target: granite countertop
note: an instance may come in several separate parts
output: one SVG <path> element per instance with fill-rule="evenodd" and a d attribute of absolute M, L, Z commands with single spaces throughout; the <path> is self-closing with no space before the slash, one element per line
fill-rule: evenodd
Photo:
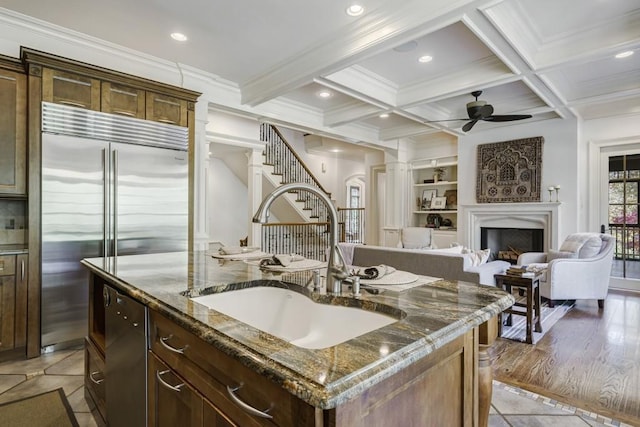
<path fill-rule="evenodd" d="M 28 248 L 23 244 L 0 244 L 0 255 L 8 255 L 27 254 L 28 252 Z"/>
<path fill-rule="evenodd" d="M 305 273 L 281 274 L 264 272 L 251 263 L 213 259 L 207 252 L 179 253 L 139 255 L 88 259 L 82 261 L 89 269 L 117 284 L 125 293 L 163 314 L 212 345 L 280 385 L 288 391 L 312 405 L 324 409 L 332 408 L 358 395 L 371 386 L 401 370 L 413 362 L 426 356 L 467 331 L 483 323 L 512 305 L 513 297 L 496 288 L 463 282 L 441 280 L 401 292 L 385 291 L 375 296 L 365 292 L 355 301 L 348 291 L 341 296 L 320 295 L 292 283 L 305 281 Z M 320 302 L 342 305 L 360 304 L 370 310 L 403 312 L 402 320 L 329 348 L 315 350 L 298 347 L 192 301 L 187 297 L 228 290 L 231 283 L 236 287 L 274 285 L 294 288 Z"/>

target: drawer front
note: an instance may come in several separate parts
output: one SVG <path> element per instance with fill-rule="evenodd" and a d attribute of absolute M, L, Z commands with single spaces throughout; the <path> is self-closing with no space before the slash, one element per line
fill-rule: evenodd
<path fill-rule="evenodd" d="M 105 381 L 105 363 L 91 342 L 87 339 L 85 339 L 85 385 L 94 402 L 103 418 L 106 419 L 106 402 L 105 398 L 106 394 Z"/>
<path fill-rule="evenodd" d="M 15 275 L 15 255 L 5 255 L 0 257 L 0 276 L 11 276 Z"/>
<path fill-rule="evenodd" d="M 234 422 L 243 426 L 296 426 L 311 425 L 315 417 L 315 411 L 313 407 L 295 397 L 275 383 L 256 373 L 156 312 L 151 311 L 150 320 L 150 337 L 151 349 L 174 370 L 188 381 L 209 400 Z M 242 408 L 239 401 L 255 409 L 256 413 L 252 414 Z M 257 415 L 258 411 L 268 413 L 269 418 Z"/>

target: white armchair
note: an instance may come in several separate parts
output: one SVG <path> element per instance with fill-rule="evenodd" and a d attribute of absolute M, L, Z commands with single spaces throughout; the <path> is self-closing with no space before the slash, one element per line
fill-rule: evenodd
<path fill-rule="evenodd" d="M 401 229 L 400 236 L 400 240 L 397 245 L 398 248 L 415 249 L 433 249 L 432 234 L 432 229 L 425 227 L 406 227 Z"/>
<path fill-rule="evenodd" d="M 546 273 L 540 283 L 540 295 L 550 300 L 549 305 L 553 306 L 553 300 L 597 299 L 599 307 L 603 309 L 608 290 L 615 242 L 615 238 L 608 234 L 588 233 L 575 233 L 567 237 L 559 251 L 552 251 L 548 253 L 532 252 L 521 254 L 518 259 L 518 264 L 541 268 L 546 267 Z"/>

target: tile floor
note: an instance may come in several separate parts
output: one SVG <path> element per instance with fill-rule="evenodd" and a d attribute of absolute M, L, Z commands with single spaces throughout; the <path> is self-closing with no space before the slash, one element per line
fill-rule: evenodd
<path fill-rule="evenodd" d="M 62 387 L 81 427 L 95 427 L 96 423 L 92 416 L 90 407 L 84 397 L 83 375 L 84 369 L 84 352 L 80 350 L 65 350 L 47 354 L 34 359 L 0 363 L 0 403 L 6 402 Z M 568 427 L 609 426 L 632 427 L 627 424 L 573 407 L 568 406 L 536 394 L 498 382 L 494 382 L 494 387 L 489 427 L 534 427 L 557 426 Z"/>

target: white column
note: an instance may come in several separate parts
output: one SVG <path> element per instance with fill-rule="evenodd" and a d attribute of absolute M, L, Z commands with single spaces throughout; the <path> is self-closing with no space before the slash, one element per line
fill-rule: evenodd
<path fill-rule="evenodd" d="M 253 223 L 252 218 L 259 206 L 262 200 L 263 159 L 262 148 L 258 149 L 247 150 L 248 164 L 247 177 L 249 216 L 248 220 L 250 225 L 248 226 L 249 234 L 248 245 L 260 247 L 261 242 L 261 224 Z"/>
<path fill-rule="evenodd" d="M 408 204 L 407 200 L 408 186 L 408 168 L 406 148 L 406 143 L 402 141 L 398 141 L 398 145 L 396 150 L 389 150 L 385 151 L 386 178 L 385 185 L 385 223 L 384 230 L 385 234 L 384 241 L 384 246 L 396 246 L 399 236 L 399 230 L 406 225 Z"/>
<path fill-rule="evenodd" d="M 206 189 L 209 145 L 206 138 L 206 126 L 208 122 L 208 109 L 206 101 L 196 103 L 195 115 L 194 174 L 194 222 L 193 226 L 194 232 L 194 250 L 204 250 L 208 248 L 209 236 L 208 232 L 207 217 Z"/>

